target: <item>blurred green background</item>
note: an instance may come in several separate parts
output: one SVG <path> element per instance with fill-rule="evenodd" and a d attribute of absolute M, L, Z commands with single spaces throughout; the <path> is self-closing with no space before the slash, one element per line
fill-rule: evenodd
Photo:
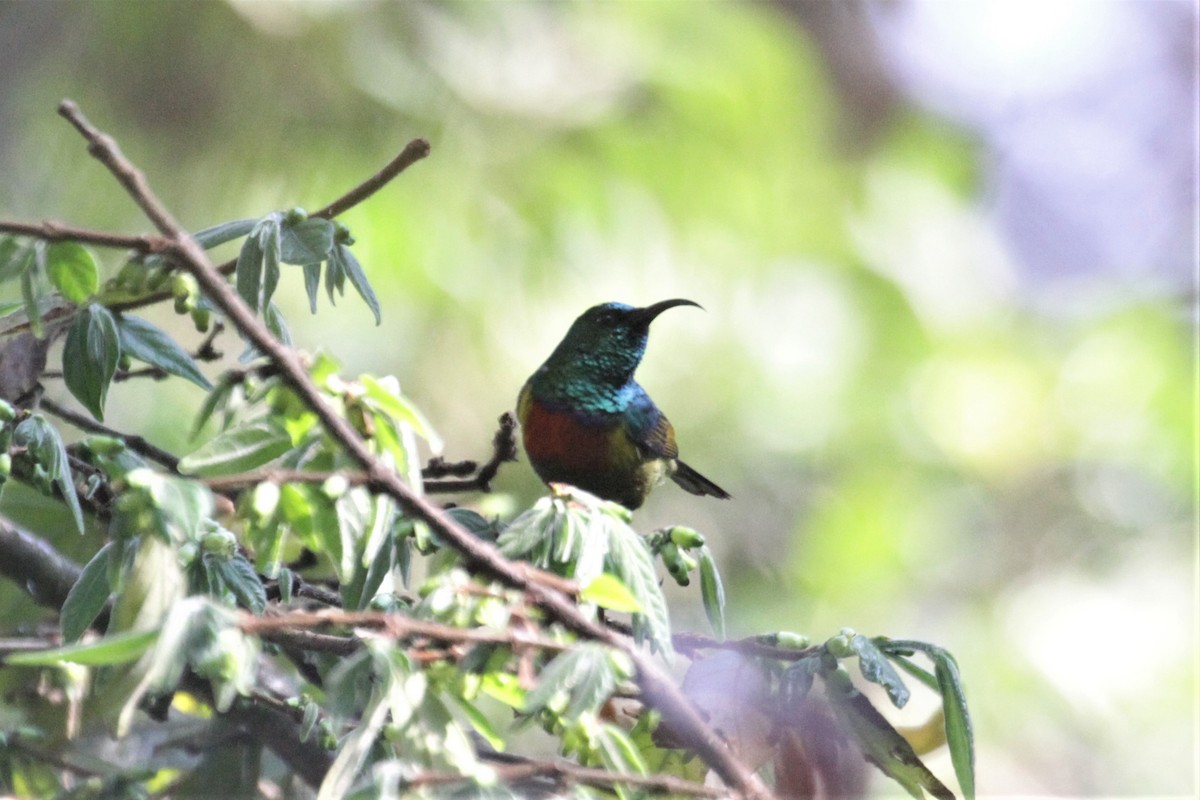
<path fill-rule="evenodd" d="M 144 169 L 159 195 L 192 229 L 296 205 L 317 208 L 369 176 L 417 135 L 432 141 L 433 155 L 345 217 L 385 311 L 380 328 L 355 296 L 310 317 L 298 270 L 279 293 L 298 345 L 335 353 L 348 373 L 394 374 L 445 437 L 449 459 L 486 457 L 497 418 L 579 312 L 596 302 L 694 298 L 708 311 L 677 310 L 657 321 L 640 379 L 673 420 L 684 457 L 736 496 L 725 504 L 662 487 L 635 519 L 640 530 L 681 522 L 707 533 L 728 583 L 735 636 L 786 628 L 824 639 L 841 628 L 939 642 L 958 656 L 975 716 L 980 794 L 1189 796 L 1196 790 L 1196 683 L 1194 293 L 1186 265 L 1195 251 L 1189 27 L 1193 3 L 960 3 L 293 3 L 231 2 L 0 4 L 0 215 L 138 232 L 148 225 L 53 110 L 68 95 Z M 192 385 L 113 386 L 107 422 L 181 452 L 201 393 Z M 530 503 L 541 489 L 524 463 L 506 466 L 484 509 L 508 515 Z M 705 629 L 696 590 L 673 597 L 676 628 Z M 0 604 L 12 619 L 34 615 L 15 587 L 0 585 Z M 192 342 L 190 326 L 165 309 L 152 317 Z M 80 559 L 97 545 L 65 534 L 58 543 Z M 933 705 L 927 697 L 896 719 L 919 724 Z M 29 499 L 8 491 L 6 509 L 20 517 Z M 1182 59 L 1153 60 L 1165 40 Z M 933 769 L 951 775 L 947 757 L 932 757 Z M 1056 139 L 1035 125 L 1061 123 Z"/>

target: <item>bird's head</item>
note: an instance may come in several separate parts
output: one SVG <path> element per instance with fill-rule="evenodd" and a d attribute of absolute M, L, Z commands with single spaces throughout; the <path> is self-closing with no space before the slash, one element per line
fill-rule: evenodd
<path fill-rule="evenodd" d="M 644 354 L 651 322 L 667 309 L 684 305 L 700 307 L 697 303 L 684 299 L 670 299 L 644 307 L 637 307 L 615 302 L 600 304 L 589 309 L 577 318 L 546 365 L 550 369 L 571 372 L 576 379 L 588 379 L 613 385 L 621 385 L 629 380 Z"/>

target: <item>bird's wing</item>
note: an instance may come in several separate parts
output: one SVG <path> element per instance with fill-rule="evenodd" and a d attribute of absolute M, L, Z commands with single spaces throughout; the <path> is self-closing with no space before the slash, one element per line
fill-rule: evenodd
<path fill-rule="evenodd" d="M 637 386 L 637 394 L 630 404 L 625 416 L 626 429 L 634 443 L 645 456 L 659 458 L 674 459 L 678 454 L 673 427 L 665 415 L 657 407 L 640 386 Z"/>

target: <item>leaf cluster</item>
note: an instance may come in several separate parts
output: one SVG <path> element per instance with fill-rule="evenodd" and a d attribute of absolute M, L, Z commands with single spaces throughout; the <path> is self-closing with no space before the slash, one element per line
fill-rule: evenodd
<path fill-rule="evenodd" d="M 638 645 L 669 661 L 677 651 L 659 569 L 685 587 L 698 575 L 702 602 L 716 637 L 691 646 L 691 700 L 703 707 L 719 659 L 694 657 L 697 649 L 738 650 L 743 644 L 725 641 L 726 596 L 714 558 L 700 533 L 682 525 L 638 534 L 627 509 L 563 485 L 506 523 L 460 507 L 449 512 L 457 524 L 501 553 L 569 586 L 584 619 L 629 634 L 628 649 L 591 640 L 521 592 L 489 575 L 374 484 L 301 396 L 255 348 L 247 347 L 242 365 L 208 379 L 197 358 L 166 332 L 129 311 L 165 292 L 202 334 L 222 312 L 164 252 L 133 255 L 105 285 L 96 259 L 80 244 L 0 238 L 0 280 L 21 280 L 24 301 L 0 325 L 46 333 L 52 321 L 66 331 L 61 372 L 66 388 L 100 422 L 108 390 L 136 358 L 160 374 L 186 379 L 207 393 L 193 430 L 214 432 L 191 452 L 168 464 L 152 463 L 135 448 L 136 437 L 105 429 L 68 446 L 54 424 L 35 410 L 0 404 L 0 471 L 64 501 L 81 533 L 87 512 L 106 524 L 104 538 L 59 606 L 59 644 L 5 657 L 3 666 L 59 679 L 74 704 L 89 696 L 88 714 L 120 736 L 147 731 L 172 703 L 194 721 L 223 718 L 264 705 L 290 722 L 294 745 L 312 743 L 320 754 L 319 797 L 396 796 L 452 784 L 499 796 L 520 796 L 514 762 L 528 781 L 575 775 L 575 796 L 641 796 L 662 775 L 675 775 L 684 793 L 707 794 L 694 743 L 661 729 L 639 682 Z M 909 698 L 897 667 L 942 693 L 946 737 L 963 794 L 973 794 L 970 724 L 956 665 L 947 652 L 922 642 L 870 639 L 847 631 L 818 648 L 796 647 L 782 634 L 746 645 L 756 672 L 754 711 L 786 730 L 786 710 L 804 706 L 818 681 L 846 740 L 913 794 L 949 795 L 902 734 L 890 725 L 856 686 L 842 662 L 855 658 L 863 680 L 879 685 L 898 708 Z M 294 209 L 217 225 L 194 236 L 206 248 L 243 238 L 231 279 L 239 296 L 281 342 L 290 342 L 286 324 L 272 300 L 287 264 L 299 267 L 314 312 L 321 280 L 331 301 L 350 283 L 379 320 L 379 304 L 340 224 Z M 320 353 L 307 361 L 307 379 L 380 461 L 420 489 L 419 440 L 438 453 L 441 439 L 391 376 L 343 377 L 334 358 Z M 120 786 L 182 786 L 205 765 L 185 736 L 146 763 L 81 766 L 82 744 L 51 760 L 36 755 L 56 731 L 36 721 L 44 701 L 35 698 L 12 710 L 24 722 L 0 757 L 0 785 L 66 787 L 74 770 L 94 774 L 99 795 Z M 519 734 L 536 730 L 551 738 L 565 762 L 538 762 L 503 753 Z M 238 740 L 241 756 L 255 762 L 265 746 L 285 754 L 290 747 L 252 737 Z M 255 772 L 223 790 L 241 791 L 261 777 Z M 738 716 L 710 702 L 709 716 Z M 932 672 L 913 659 L 918 653 L 932 661 Z"/>

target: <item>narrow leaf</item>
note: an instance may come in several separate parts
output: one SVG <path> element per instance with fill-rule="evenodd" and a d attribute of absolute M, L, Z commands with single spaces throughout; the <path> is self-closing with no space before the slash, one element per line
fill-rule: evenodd
<path fill-rule="evenodd" d="M 231 474 L 251 470 L 266 464 L 288 451 L 292 447 L 290 435 L 274 422 L 266 419 L 259 419 L 224 432 L 181 460 L 179 466 L 180 472 L 204 476 Z"/>
<path fill-rule="evenodd" d="M 81 304 L 99 290 L 99 267 L 92 253 L 82 245 L 76 242 L 57 242 L 49 245 L 47 249 L 47 275 L 51 283 L 71 302 Z"/>
<path fill-rule="evenodd" d="M 924 799 L 923 790 L 939 800 L 955 800 L 953 793 L 933 774 L 917 755 L 910 744 L 872 705 L 866 697 L 851 687 L 843 689 L 829 687 L 827 693 L 835 710 L 847 728 L 853 735 L 866 758 L 918 800 Z"/>
<path fill-rule="evenodd" d="M 75 645 L 34 652 L 25 652 L 4 657 L 3 662 L 8 665 L 31 666 L 53 666 L 64 662 L 75 663 L 90 666 L 101 666 L 125 663 L 137 659 L 151 647 L 159 636 L 159 629 L 144 631 L 132 631 L 106 636 L 93 643 Z"/>
<path fill-rule="evenodd" d="M 942 697 L 946 736 L 956 775 L 965 799 L 971 800 L 975 797 L 973 730 L 956 662 L 948 652 L 940 649 L 931 655 L 935 664 L 935 671 Z"/>
<path fill-rule="evenodd" d="M 117 319 L 121 352 L 160 369 L 169 374 L 186 379 L 205 389 L 212 389 L 211 385 L 190 355 L 162 330 L 145 320 L 131 315 L 120 315 Z"/>
<path fill-rule="evenodd" d="M 209 393 L 197 415 L 190 434 L 190 438 L 194 439 L 200 432 L 211 417 L 219 410 L 223 410 L 231 398 L 235 387 L 233 383 L 222 381 Z"/>
<path fill-rule="evenodd" d="M 252 234 L 244 241 L 236 263 L 235 278 L 236 287 L 239 295 L 256 314 L 261 306 L 261 300 L 263 260 L 263 252 L 258 236 Z"/>
<path fill-rule="evenodd" d="M 723 585 L 712 554 L 706 545 L 702 545 L 699 549 L 699 563 L 701 594 L 705 612 L 716 637 L 723 640 L 725 636 L 725 619 L 724 612 L 726 600 Z"/>
<path fill-rule="evenodd" d="M 51 425 L 39 414 L 34 414 L 18 424 L 13 434 L 13 440 L 15 444 L 26 447 L 32 457 L 58 485 L 64 500 L 71 512 L 77 529 L 81 534 L 84 532 L 82 514 L 75 488 L 65 446 L 57 429 Z"/>
<path fill-rule="evenodd" d="M 108 562 L 111 544 L 105 544 L 85 566 L 65 599 L 60 615 L 60 628 L 65 642 L 76 642 L 98 617 L 110 595 L 110 586 L 108 580 Z"/>
<path fill-rule="evenodd" d="M 338 245 L 334 252 L 349 280 L 373 313 L 377 326 L 381 321 L 381 312 L 378 300 L 361 266 L 355 257 L 345 245 Z"/>
<path fill-rule="evenodd" d="M 78 314 L 68 334 L 63 351 L 63 368 L 65 383 L 73 395 L 99 420 L 103 421 L 103 405 L 120 357 L 120 345 L 116 324 L 110 312 L 102 306 L 92 303 Z"/>
<path fill-rule="evenodd" d="M 319 289 L 321 270 L 321 263 L 312 263 L 303 266 L 304 279 L 306 292 L 309 300 L 311 313 L 317 313 L 317 298 Z"/>
<path fill-rule="evenodd" d="M 264 226 L 260 233 L 260 243 L 263 253 L 262 307 L 266 307 L 271 301 L 281 276 L 280 262 L 281 240 L 281 233 L 280 226 L 276 221 Z"/>
<path fill-rule="evenodd" d="M 193 234 L 193 238 L 205 249 L 210 249 L 248 234 L 252 231 L 258 220 L 252 219 L 242 219 L 222 223 L 202 230 Z"/>
<path fill-rule="evenodd" d="M 41 313 L 35 280 L 35 270 L 28 268 L 21 272 L 21 288 L 25 311 L 30 323 L 30 329 L 36 338 L 41 338 L 44 334 Z"/>
<path fill-rule="evenodd" d="M 318 265 L 326 259 L 334 241 L 334 228 L 331 222 L 319 217 L 310 217 L 295 224 L 284 224 L 281 228 L 281 249 L 280 258 L 283 263 L 303 266 Z"/>

